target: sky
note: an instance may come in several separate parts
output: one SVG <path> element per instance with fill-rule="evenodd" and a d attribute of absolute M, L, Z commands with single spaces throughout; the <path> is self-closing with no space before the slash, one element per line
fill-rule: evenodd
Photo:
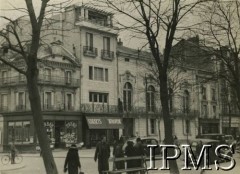
<path fill-rule="evenodd" d="M 19 11 L 20 10 L 9 10 L 14 8 L 25 8 L 25 1 L 23 0 L 0 0 L 0 16 L 5 16 L 10 17 L 13 19 L 15 19 L 19 17 L 20 16 L 24 15 L 24 13 Z M 123 31 L 125 32 L 120 32 L 118 38 L 122 38 L 121 39 L 123 42 L 124 46 L 126 46 L 137 49 L 140 48 L 142 48 L 143 45 L 145 45 L 146 41 L 140 40 L 136 38 L 132 38 L 131 35 L 131 33 L 127 31 Z M 34 5 L 36 12 L 37 14 L 38 12 L 41 4 L 41 0 L 33 0 Z M 91 0 L 72 0 L 71 4 L 78 3 L 86 3 L 90 1 Z M 57 3 L 66 2 L 66 0 L 52 0 L 49 2 L 53 3 Z M 5 23 L 1 20 L 0 21 L 0 28 L 2 28 L 3 27 Z M 160 43 L 163 44 L 164 42 L 164 37 L 160 38 Z M 118 20 L 122 20 L 125 22 L 129 22 L 125 19 L 126 18 L 122 19 L 117 16 L 118 18 Z M 145 50 L 147 49 L 149 48 L 145 48 Z"/>

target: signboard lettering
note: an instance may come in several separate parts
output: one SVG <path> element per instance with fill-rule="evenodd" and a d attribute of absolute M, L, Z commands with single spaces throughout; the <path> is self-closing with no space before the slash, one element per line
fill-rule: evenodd
<path fill-rule="evenodd" d="M 102 123 L 101 119 L 88 119 L 89 124 L 98 124 L 96 125 L 101 124 L 102 124 Z"/>

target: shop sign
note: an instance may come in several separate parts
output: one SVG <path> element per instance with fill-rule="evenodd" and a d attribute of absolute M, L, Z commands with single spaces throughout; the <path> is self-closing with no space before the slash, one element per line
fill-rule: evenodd
<path fill-rule="evenodd" d="M 93 118 L 95 119 L 88 119 L 88 123 L 91 124 L 98 125 L 102 124 L 102 120 L 99 118 L 100 119 Z"/>

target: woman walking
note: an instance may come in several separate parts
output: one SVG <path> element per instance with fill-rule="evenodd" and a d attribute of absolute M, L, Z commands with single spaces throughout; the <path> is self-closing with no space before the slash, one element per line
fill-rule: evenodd
<path fill-rule="evenodd" d="M 65 160 L 64 168 L 64 172 L 68 171 L 68 174 L 78 174 L 78 168 L 81 169 L 80 158 L 79 160 L 78 150 L 75 144 L 72 144 L 67 154 L 67 156 Z"/>

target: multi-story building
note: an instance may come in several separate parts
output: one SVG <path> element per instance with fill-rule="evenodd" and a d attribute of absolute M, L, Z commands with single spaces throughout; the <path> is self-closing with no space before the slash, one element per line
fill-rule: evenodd
<path fill-rule="evenodd" d="M 39 49 L 39 89 L 41 97 L 44 121 L 49 138 L 55 143 L 55 147 L 64 147 L 70 143 L 84 142 L 86 146 L 91 146 L 96 144 L 102 134 L 106 134 L 110 142 L 122 135 L 126 137 L 135 136 L 154 136 L 163 141 L 165 134 L 160 101 L 159 86 L 153 71 L 154 63 L 149 52 L 124 47 L 122 41 L 117 41 L 118 31 L 112 24 L 113 14 L 89 6 L 76 4 L 66 8 L 62 14 L 54 16 L 44 23 L 43 41 L 47 44 Z M 204 50 L 193 40 L 182 40 L 173 47 L 174 61 L 182 60 L 169 73 L 170 96 L 169 103 L 174 134 L 179 138 L 191 138 L 200 133 L 219 132 L 219 117 L 218 84 L 212 81 L 202 81 L 211 76 L 210 63 L 207 67 L 203 63 L 206 59 L 194 51 L 195 55 L 194 59 L 190 47 L 197 47 L 198 52 Z M 3 116 L 0 125 L 2 143 L 5 148 L 12 142 L 24 148 L 35 147 L 37 140 L 31 115 L 25 78 L 8 66 L 0 64 L 0 112 Z M 24 63 L 16 59 L 18 66 L 24 69 Z M 24 29 L 28 27 L 24 20 Z M 20 35 L 27 32 L 20 31 Z M 12 56 L 8 53 L 3 56 Z"/>

